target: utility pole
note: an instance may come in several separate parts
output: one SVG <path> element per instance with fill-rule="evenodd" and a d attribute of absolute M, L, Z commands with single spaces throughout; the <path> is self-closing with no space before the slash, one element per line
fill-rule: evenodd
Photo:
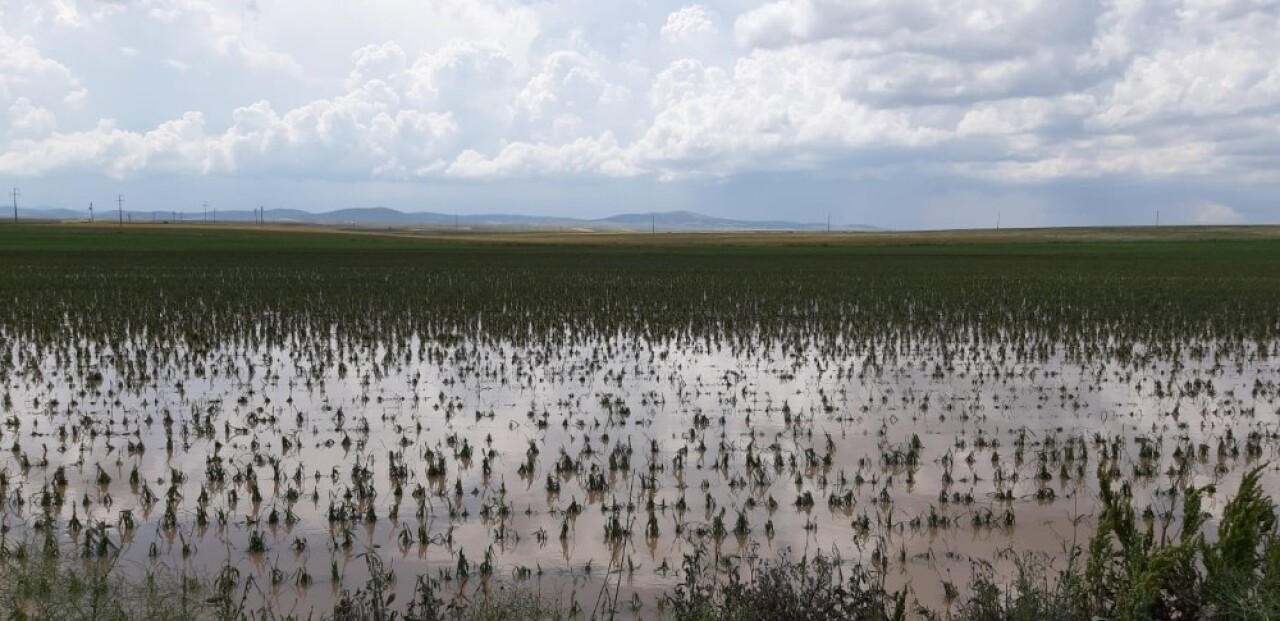
<path fill-rule="evenodd" d="M 829 212 L 827 215 L 827 232 L 830 233 L 832 229 L 831 228 L 831 216 Z"/>
<path fill-rule="evenodd" d="M 1000 229 L 1001 217 L 1001 212 L 998 212 L 997 217 L 996 229 L 998 230 Z"/>
<path fill-rule="evenodd" d="M 14 219 L 15 225 L 18 221 L 18 197 L 20 196 L 20 192 L 19 188 L 15 187 L 12 191 L 14 212 Z"/>
<path fill-rule="evenodd" d="M 93 202 L 90 202 L 89 205 L 90 219 L 90 223 L 94 223 L 94 211 Z"/>
<path fill-rule="evenodd" d="M 1160 212 L 1161 211 L 1157 210 L 1156 217 L 1156 226 L 1158 227 L 1160 224 Z"/>
<path fill-rule="evenodd" d="M 655 214 L 651 214 L 651 234 L 656 234 L 656 216 Z"/>
<path fill-rule="evenodd" d="M 204 201 L 202 204 L 203 212 L 203 219 L 204 223 L 208 223 L 208 202 Z"/>
<path fill-rule="evenodd" d="M 123 227 L 123 195 L 118 195 L 118 206 L 119 226 Z"/>

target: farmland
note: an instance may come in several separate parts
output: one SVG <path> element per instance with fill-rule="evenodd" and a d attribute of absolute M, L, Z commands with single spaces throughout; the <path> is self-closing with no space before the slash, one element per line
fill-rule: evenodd
<path fill-rule="evenodd" d="M 699 597 L 776 562 L 804 560 L 862 580 L 874 608 L 909 616 L 980 617 L 1019 577 L 1044 577 L 1043 591 L 1061 593 L 1093 570 L 1092 592 L 1072 600 L 1140 618 L 1174 610 L 1229 614 L 1216 604 L 1280 582 L 1280 546 L 1267 497 L 1280 491 L 1280 232 L 1271 227 L 824 234 L 617 234 L 39 225 L 0 227 L 0 534 L 8 567 L 44 573 L 44 582 L 0 585 L 0 615 L 51 613 L 34 584 L 62 584 L 64 571 L 138 584 L 148 573 L 185 595 L 191 580 L 193 616 L 231 617 L 271 609 L 279 617 L 373 616 L 415 601 L 482 603 L 506 591 L 536 610 L 587 618 L 695 618 L 717 604 Z M 1168 600 L 1177 584 L 1213 585 L 1198 602 Z"/>

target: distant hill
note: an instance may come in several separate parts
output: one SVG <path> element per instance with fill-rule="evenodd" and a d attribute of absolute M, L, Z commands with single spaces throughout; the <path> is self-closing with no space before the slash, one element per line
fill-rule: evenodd
<path fill-rule="evenodd" d="M 612 217 L 589 221 L 593 226 L 632 229 L 645 229 L 654 228 L 670 230 L 826 230 L 827 223 L 817 223 L 774 220 L 759 221 L 721 218 L 688 211 L 670 211 L 672 212 L 622 214 Z M 876 227 L 860 224 L 833 224 L 831 228 L 842 230 L 877 230 Z"/>
<path fill-rule="evenodd" d="M 264 215 L 266 222 L 368 227 L 446 227 L 524 229 L 576 228 L 590 230 L 620 231 L 631 230 L 698 231 L 759 230 L 780 231 L 785 230 L 808 231 L 827 230 L 827 224 L 778 220 L 763 221 L 714 217 L 690 211 L 680 211 L 621 214 L 605 218 L 593 219 L 507 214 L 484 214 L 456 215 L 432 212 L 403 212 L 393 209 L 377 207 L 373 208 L 348 208 L 325 212 L 310 212 L 293 209 L 266 209 Z M 197 223 L 207 221 L 203 212 L 145 211 L 126 210 L 123 215 L 134 222 L 178 222 Z M 18 217 L 26 219 L 65 220 L 89 220 L 89 211 L 46 207 L 20 208 Z M 251 210 L 220 210 L 208 212 L 208 221 L 227 222 L 254 222 L 257 215 Z M 875 227 L 862 224 L 833 224 L 832 230 L 882 230 Z M 102 209 L 95 213 L 95 219 L 111 221 L 121 216 L 116 210 Z"/>

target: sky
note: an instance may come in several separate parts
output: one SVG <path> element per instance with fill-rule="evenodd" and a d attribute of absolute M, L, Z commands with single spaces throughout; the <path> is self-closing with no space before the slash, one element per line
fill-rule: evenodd
<path fill-rule="evenodd" d="M 20 205 L 77 208 L 111 204 L 123 193 L 127 209 L 199 211 L 203 201 L 230 210 L 260 205 L 311 210 L 381 206 L 413 211 L 600 217 L 625 212 L 686 209 L 723 217 L 860 223 L 891 228 L 954 228 L 1150 224 L 1212 224 L 1280 222 L 1280 0 L 711 0 L 691 4 L 653 0 L 359 0 L 0 0 L 0 188 L 21 187 Z"/>

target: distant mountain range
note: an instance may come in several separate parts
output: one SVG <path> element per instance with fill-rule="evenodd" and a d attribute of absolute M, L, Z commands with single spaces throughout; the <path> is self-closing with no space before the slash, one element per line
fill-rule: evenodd
<path fill-rule="evenodd" d="M 263 215 L 267 223 L 287 223 L 363 227 L 445 227 L 505 229 L 575 229 L 605 231 L 653 230 L 670 231 L 792 230 L 799 231 L 827 230 L 827 223 L 800 222 L 777 220 L 760 221 L 714 217 L 690 211 L 678 211 L 623 214 L 597 219 L 500 214 L 458 215 L 429 212 L 403 212 L 386 208 L 350 208 L 316 213 L 292 209 L 266 209 Z M 201 223 L 207 221 L 203 212 L 135 211 L 125 210 L 124 217 L 136 222 L 174 222 Z M 25 219 L 63 220 L 89 220 L 89 212 L 69 209 L 46 208 L 20 208 L 19 217 Z M 209 213 L 209 221 L 225 222 L 254 222 L 257 215 L 251 210 L 220 210 Z M 831 230 L 881 230 L 865 224 L 833 224 Z M 118 211 L 106 209 L 96 211 L 95 219 L 112 221 L 119 217 Z"/>

